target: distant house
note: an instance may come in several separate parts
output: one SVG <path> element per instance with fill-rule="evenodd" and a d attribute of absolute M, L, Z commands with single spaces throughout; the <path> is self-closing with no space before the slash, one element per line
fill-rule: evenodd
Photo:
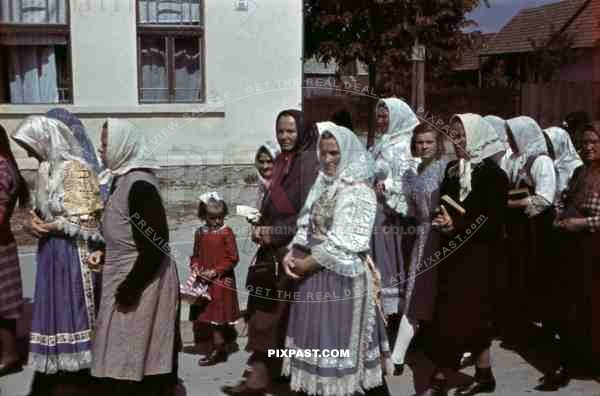
<path fill-rule="evenodd" d="M 534 66 L 534 52 L 537 47 L 552 46 L 553 42 L 561 39 L 570 41 L 570 47 L 578 50 L 575 62 L 564 66 L 555 72 L 551 79 L 555 81 L 600 81 L 600 27 L 597 22 L 600 14 L 600 0 L 565 0 L 560 2 L 545 5 L 539 7 L 523 9 L 514 17 L 496 34 L 490 37 L 486 46 L 479 51 L 480 63 L 492 56 L 503 61 L 506 74 L 510 74 L 520 82 L 537 82 L 539 78 L 538 71 Z"/>
<path fill-rule="evenodd" d="M 542 124 L 553 124 L 562 121 L 565 115 L 572 111 L 586 111 L 595 119 L 600 119 L 600 0 L 565 0 L 559 2 L 533 8 L 523 9 L 504 26 L 497 34 L 493 35 L 479 53 L 479 63 L 489 62 L 490 67 L 484 71 L 484 85 L 497 83 L 520 90 L 520 112 L 538 119 Z M 556 60 L 560 55 L 569 54 L 570 59 Z"/>
<path fill-rule="evenodd" d="M 489 33 L 487 34 L 481 34 L 480 37 L 476 38 L 470 47 L 463 50 L 459 61 L 455 62 L 452 68 L 454 81 L 462 85 L 469 86 L 476 86 L 481 87 L 482 83 L 482 61 L 480 58 L 480 52 L 486 48 L 490 40 L 496 33 Z"/>
<path fill-rule="evenodd" d="M 341 67 L 333 60 L 326 63 L 318 61 L 314 58 L 310 58 L 304 64 L 304 85 L 303 94 L 305 98 L 319 96 L 341 96 L 356 93 L 355 85 L 359 85 L 361 88 L 368 85 L 368 75 L 367 66 L 356 60 L 349 65 Z M 344 89 L 344 87 L 350 87 L 351 84 L 352 89 Z"/>

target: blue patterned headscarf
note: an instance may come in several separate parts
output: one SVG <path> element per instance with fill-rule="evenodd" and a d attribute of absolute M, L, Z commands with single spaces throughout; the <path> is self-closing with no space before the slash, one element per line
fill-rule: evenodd
<path fill-rule="evenodd" d="M 55 108 L 45 113 L 47 117 L 61 121 L 70 128 L 83 150 L 83 157 L 84 159 L 98 175 L 104 170 L 97 157 L 95 148 L 85 129 L 85 127 L 77 116 L 65 109 L 61 108 Z M 103 201 L 105 201 L 108 196 L 108 185 L 101 185 L 100 190 Z"/>

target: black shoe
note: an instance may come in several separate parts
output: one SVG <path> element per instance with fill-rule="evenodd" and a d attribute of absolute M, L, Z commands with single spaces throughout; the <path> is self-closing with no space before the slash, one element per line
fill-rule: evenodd
<path fill-rule="evenodd" d="M 226 394 L 232 396 L 266 396 L 266 389 L 254 389 L 247 386 L 245 382 L 242 382 L 234 386 L 222 386 L 221 391 Z"/>
<path fill-rule="evenodd" d="M 447 379 L 439 379 L 433 378 L 427 390 L 426 390 L 418 396 L 447 396 L 448 392 L 447 385 Z"/>
<path fill-rule="evenodd" d="M 394 364 L 394 369 L 393 376 L 399 376 L 403 374 L 404 370 L 404 365 L 403 363 L 401 364 Z"/>
<path fill-rule="evenodd" d="M 493 393 L 496 388 L 496 383 L 493 377 L 491 381 L 480 382 L 476 380 L 468 386 L 461 387 L 456 390 L 455 395 L 460 396 L 470 396 L 482 393 Z"/>
<path fill-rule="evenodd" d="M 210 353 L 206 359 L 199 360 L 198 365 L 201 366 L 210 366 L 227 361 L 228 355 L 224 348 L 217 348 Z"/>
<path fill-rule="evenodd" d="M 567 370 L 565 368 L 561 367 L 553 373 L 546 375 L 540 379 L 540 384 L 533 389 L 544 392 L 548 392 L 555 391 L 563 387 L 566 387 L 570 381 L 570 377 Z"/>

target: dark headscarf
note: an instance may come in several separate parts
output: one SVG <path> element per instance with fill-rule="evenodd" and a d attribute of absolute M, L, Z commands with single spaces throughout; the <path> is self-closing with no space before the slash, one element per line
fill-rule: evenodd
<path fill-rule="evenodd" d="M 98 175 L 104 170 L 97 157 L 95 148 L 87 133 L 83 124 L 77 116 L 65 109 L 61 108 L 54 108 L 46 113 L 46 117 L 58 120 L 67 125 L 82 148 L 83 150 L 83 158 L 92 168 L 96 173 Z M 100 189 L 103 201 L 108 197 L 108 186 L 101 184 Z"/>
<path fill-rule="evenodd" d="M 291 109 L 282 111 L 277 115 L 275 127 L 282 116 L 291 116 L 295 119 L 298 135 L 296 145 L 291 151 L 282 151 L 274 162 L 273 177 L 270 188 L 264 199 L 261 211 L 264 224 L 278 227 L 286 231 L 273 234 L 273 246 L 284 246 L 294 237 L 297 215 L 300 210 L 317 175 L 318 169 L 318 163 L 316 157 L 316 146 L 319 134 L 315 128 L 305 128 L 301 111 Z"/>

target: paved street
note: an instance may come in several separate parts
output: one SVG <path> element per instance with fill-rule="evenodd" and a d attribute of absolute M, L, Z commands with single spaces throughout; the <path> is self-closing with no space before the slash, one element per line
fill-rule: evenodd
<path fill-rule="evenodd" d="M 493 349 L 494 371 L 497 378 L 498 386 L 495 395 L 504 396 L 542 394 L 533 390 L 540 375 L 540 370 L 547 362 L 552 353 L 551 349 L 545 348 L 543 354 L 534 355 L 526 352 L 522 356 L 514 352 L 505 350 L 495 343 Z M 243 369 L 248 355 L 243 351 L 247 338 L 240 338 L 239 342 L 241 351 L 231 356 L 227 362 L 213 367 L 201 368 L 197 366 L 197 356 L 180 353 L 180 374 L 185 390 L 181 395 L 194 396 L 221 395 L 219 389 L 222 385 L 235 383 Z M 431 368 L 419 352 L 411 353 L 411 361 L 403 376 L 388 378 L 392 396 L 409 396 L 415 394 L 415 382 L 418 389 L 422 389 L 430 375 Z M 28 367 L 23 372 L 0 379 L 0 396 L 24 396 L 28 392 L 33 373 Z M 172 228 L 172 238 L 174 247 L 179 254 L 177 258 L 182 264 L 191 251 L 192 233 L 196 224 L 188 223 Z M 600 396 L 600 384 L 588 379 L 572 381 L 568 388 L 551 394 L 558 396 Z M 238 245 L 241 255 L 241 261 L 236 270 L 238 288 L 242 287 L 253 252 L 250 241 L 238 230 Z M 33 292 L 35 268 L 31 249 L 21 248 L 21 263 L 26 297 L 31 297 Z M 182 311 L 182 327 L 185 345 L 192 345 L 191 325 L 187 320 L 187 306 Z M 234 218 L 229 221 L 230 227 L 238 229 L 244 225 L 244 219 Z M 470 375 L 475 371 L 471 366 L 463 370 L 463 374 Z M 245 306 L 246 298 L 245 293 L 240 293 L 240 303 Z M 290 394 L 283 389 L 275 391 L 277 395 Z M 180 274 L 183 279 L 186 274 L 186 270 L 180 266 Z M 464 375 L 457 378 L 458 382 L 469 378 Z"/>

